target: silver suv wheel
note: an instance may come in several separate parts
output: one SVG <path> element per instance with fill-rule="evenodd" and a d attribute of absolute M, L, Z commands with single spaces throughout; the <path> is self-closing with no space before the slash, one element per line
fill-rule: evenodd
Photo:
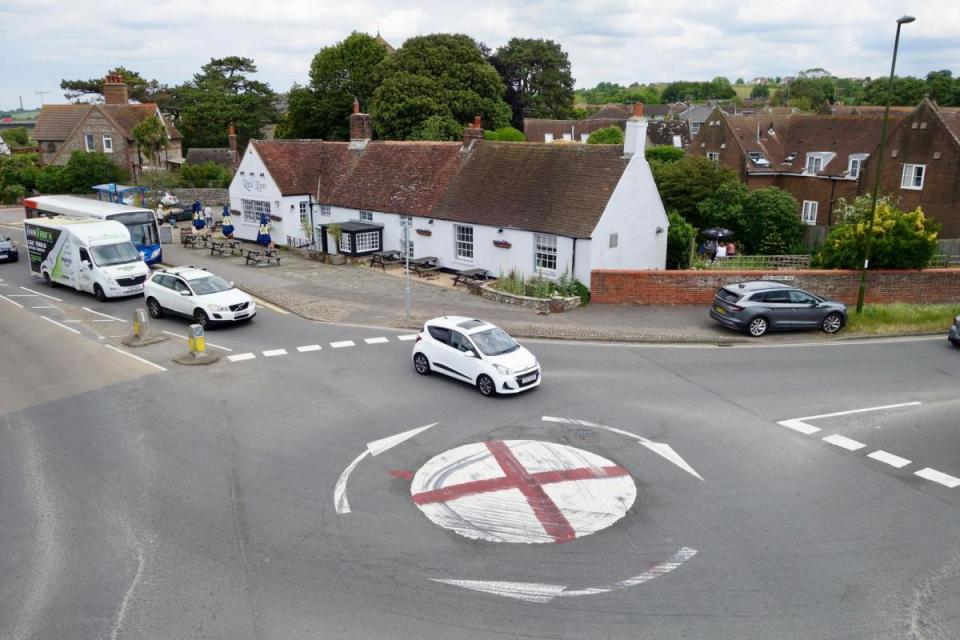
<path fill-rule="evenodd" d="M 749 322 L 748 329 L 749 334 L 754 337 L 761 337 L 768 331 L 768 322 L 766 318 L 762 317 L 755 317 Z"/>

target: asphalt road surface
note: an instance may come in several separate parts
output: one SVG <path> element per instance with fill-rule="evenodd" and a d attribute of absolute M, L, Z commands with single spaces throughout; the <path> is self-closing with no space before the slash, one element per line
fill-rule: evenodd
<path fill-rule="evenodd" d="M 386 638 L 960 638 L 960 490 L 960 442 L 957 435 L 960 353 L 941 338 L 784 345 L 772 337 L 749 347 L 643 347 L 526 341 L 544 366 L 542 387 L 515 397 L 483 398 L 471 387 L 437 375 L 417 376 L 410 363 L 411 335 L 396 331 L 313 323 L 265 307 L 252 323 L 207 333 L 222 361 L 208 367 L 180 367 L 170 359 L 185 350 L 186 321 L 166 319 L 152 324 L 168 341 L 135 350 L 120 345 L 138 300 L 98 303 L 93 297 L 31 282 L 24 263 L 0 266 L 0 618 L 0 639 L 211 638 L 247 639 Z"/>

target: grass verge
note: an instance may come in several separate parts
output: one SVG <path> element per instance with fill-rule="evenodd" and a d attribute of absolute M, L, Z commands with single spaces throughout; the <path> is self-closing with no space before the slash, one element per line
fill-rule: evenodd
<path fill-rule="evenodd" d="M 857 314 L 852 306 L 848 313 L 847 331 L 874 334 L 885 334 L 911 332 L 926 332 L 947 331 L 955 316 L 960 315 L 960 304 L 899 304 L 873 304 L 864 306 L 863 313 Z"/>

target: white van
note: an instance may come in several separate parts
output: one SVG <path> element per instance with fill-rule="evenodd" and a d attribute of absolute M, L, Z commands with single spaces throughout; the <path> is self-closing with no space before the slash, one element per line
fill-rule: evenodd
<path fill-rule="evenodd" d="M 59 284 L 92 293 L 100 300 L 141 294 L 149 271 L 141 255 L 131 241 L 129 232 L 123 224 L 113 221 L 102 221 L 58 216 L 53 218 L 24 219 L 24 225 L 31 275 L 51 286 Z"/>

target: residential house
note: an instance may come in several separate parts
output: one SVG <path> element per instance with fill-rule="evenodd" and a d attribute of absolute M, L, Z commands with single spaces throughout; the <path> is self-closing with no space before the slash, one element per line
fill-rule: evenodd
<path fill-rule="evenodd" d="M 104 79 L 104 104 L 47 104 L 42 107 L 32 134 L 40 150 L 40 161 L 44 164 L 65 165 L 74 151 L 99 152 L 105 153 L 132 176 L 137 176 L 143 168 L 150 168 L 151 159 L 139 150 L 133 135 L 133 129 L 141 122 L 151 117 L 159 118 L 166 128 L 170 145 L 159 155 L 160 168 L 175 168 L 182 163 L 181 146 L 182 135 L 160 112 L 157 105 L 152 103 L 129 103 L 127 86 L 121 75 L 110 75 Z"/>
<path fill-rule="evenodd" d="M 631 105 L 611 104 L 603 107 L 586 118 L 573 120 L 524 119 L 524 132 L 528 141 L 549 143 L 560 142 L 587 142 L 591 133 L 600 129 L 615 126 L 625 130 L 627 121 L 633 114 Z M 690 135 L 688 122 L 675 118 L 687 107 L 683 102 L 665 105 L 643 105 L 643 115 L 647 123 L 647 135 L 646 146 L 667 145 L 683 148 L 689 143 Z"/>
<path fill-rule="evenodd" d="M 791 193 L 801 206 L 798 213 L 807 224 L 828 227 L 838 223 L 833 211 L 839 198 L 849 200 L 871 192 L 874 181 L 873 161 L 880 139 L 882 115 L 871 112 L 851 115 L 730 115 L 716 109 L 688 149 L 689 154 L 701 155 L 729 166 L 750 189 L 777 186 Z M 908 114 L 896 112 L 890 114 L 880 187 L 881 193 L 894 195 L 905 209 L 920 206 L 942 225 L 941 238 L 960 238 L 960 109 L 939 108 L 926 98 Z"/>
<path fill-rule="evenodd" d="M 188 150 L 184 163 L 186 165 L 200 165 L 210 163 L 218 164 L 234 172 L 239 162 L 239 156 L 237 146 L 237 138 L 233 124 L 228 127 L 228 148 L 192 148 Z"/>
<path fill-rule="evenodd" d="M 387 249 L 403 250 L 413 257 L 435 256 L 446 269 L 482 268 L 494 275 L 511 271 L 557 277 L 567 272 L 588 284 L 592 268 L 656 269 L 665 267 L 667 218 L 642 151 L 646 122 L 640 115 L 628 121 L 626 146 L 495 142 L 483 140 L 479 119 L 465 130 L 463 143 L 371 141 L 371 116 L 357 112 L 351 116 L 351 142 L 304 140 L 251 141 L 230 187 L 231 206 L 236 212 L 235 235 L 254 240 L 261 213 L 271 216 L 273 237 L 279 244 L 311 245 L 329 252 L 360 256 Z M 342 234 L 335 242 L 334 224 Z"/>

